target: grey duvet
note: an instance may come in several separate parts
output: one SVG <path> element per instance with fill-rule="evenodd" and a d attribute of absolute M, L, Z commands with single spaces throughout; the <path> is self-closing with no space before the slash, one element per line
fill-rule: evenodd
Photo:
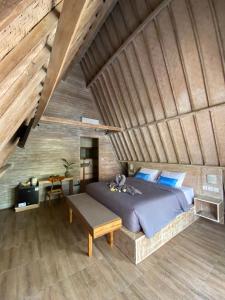
<path fill-rule="evenodd" d="M 178 189 L 141 180 L 133 177 L 128 177 L 126 183 L 140 190 L 144 194 L 132 196 L 126 193 L 115 192 L 111 192 L 107 186 L 107 182 L 98 182 L 89 184 L 86 188 L 86 192 L 95 199 L 121 217 L 124 226 L 130 231 L 135 232 L 142 230 L 148 238 L 152 237 L 155 233 L 159 231 L 173 220 L 178 215 L 183 212 L 188 211 L 190 207 L 183 192 Z"/>

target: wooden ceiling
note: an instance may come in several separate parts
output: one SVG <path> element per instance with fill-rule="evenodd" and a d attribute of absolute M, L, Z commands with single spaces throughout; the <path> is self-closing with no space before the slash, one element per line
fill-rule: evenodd
<path fill-rule="evenodd" d="M 68 67 L 72 59 L 77 55 L 81 55 L 91 42 L 105 18 L 115 4 L 117 0 L 110 0 L 104 1 L 100 0 L 72 1 L 65 0 L 64 8 L 67 8 L 62 12 L 63 0 L 9 0 L 0 2 L 0 115 L 0 167 L 4 164 L 7 158 L 14 150 L 18 141 L 16 137 L 16 133 L 21 124 L 35 116 L 37 123 L 43 113 L 51 95 L 58 82 Z M 57 27 L 61 12 L 68 17 L 68 3 L 72 5 L 76 4 L 77 8 L 70 12 L 78 12 L 71 24 L 73 27 L 70 32 L 69 42 L 59 44 L 60 31 L 65 24 L 65 18 L 61 21 L 62 25 Z M 57 51 L 63 53 L 63 59 L 59 62 L 60 68 L 56 69 L 52 69 L 52 55 Z M 43 93 L 43 86 L 46 90 L 46 79 L 53 82 L 49 89 L 49 93 Z M 63 35 L 69 34 L 70 29 L 67 24 L 67 32 Z M 52 74 L 52 70 L 56 70 L 57 74 Z M 58 35 L 58 40 L 55 41 L 55 35 Z M 52 79 L 53 75 L 58 75 Z"/>
<path fill-rule="evenodd" d="M 87 83 L 89 83 L 94 76 L 118 49 L 123 43 L 133 32 L 137 28 L 139 24 L 143 22 L 148 15 L 155 10 L 162 0 L 120 0 L 115 6 L 111 13 L 101 28 L 96 37 L 83 57 L 81 61 L 81 66 L 85 74 Z"/>
<path fill-rule="evenodd" d="M 128 0 L 83 0 L 79 1 L 65 0 L 63 14 L 62 12 L 63 0 L 8 0 L 0 2 L 0 168 L 4 164 L 7 158 L 14 149 L 18 141 L 16 133 L 21 124 L 35 116 L 35 125 L 39 121 L 56 86 L 72 61 L 80 60 L 88 85 L 91 89 L 106 125 L 123 128 L 123 132 L 112 134 L 111 138 L 119 159 L 123 161 L 144 161 L 158 163 L 179 163 L 183 164 L 225 166 L 225 18 L 225 0 Z M 62 18 L 58 24 L 60 13 Z"/>
<path fill-rule="evenodd" d="M 112 141 L 117 152 L 118 158 L 122 161 L 144 161 L 158 163 L 164 163 L 225 166 L 225 17 L 225 0 L 164 0 L 146 19 L 144 14 L 146 10 L 145 1 L 121 1 L 115 8 L 81 62 L 87 81 L 97 102 L 105 123 L 114 126 L 123 127 L 125 131 L 111 135 Z M 139 26 L 136 17 L 141 15 L 145 18 Z M 139 4 L 139 10 L 134 8 L 134 3 Z"/>
<path fill-rule="evenodd" d="M 73 0 L 65 0 L 63 6 L 56 33 L 46 78 L 37 111 L 35 115 L 35 125 L 37 124 L 43 114 L 56 86 L 69 66 L 72 60 L 76 58 L 78 51 L 82 52 L 81 48 L 86 48 L 89 40 L 94 38 L 93 36 L 99 28 L 106 16 L 115 4 L 116 0 L 101 1 L 99 0 L 81 0 L 77 1 Z"/>

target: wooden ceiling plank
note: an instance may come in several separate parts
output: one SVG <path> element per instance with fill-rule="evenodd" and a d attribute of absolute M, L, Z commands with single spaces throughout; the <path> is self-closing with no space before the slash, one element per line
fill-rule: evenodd
<path fill-rule="evenodd" d="M 44 48 L 34 59 L 27 68 L 26 70 L 15 82 L 1 98 L 0 107 L 0 117 L 4 115 L 8 108 L 13 102 L 18 95 L 26 88 L 29 83 L 30 79 L 31 81 L 35 75 L 41 68 L 47 64 L 50 56 L 50 51 L 46 48 Z"/>
<path fill-rule="evenodd" d="M 1 28 L 0 35 L 0 59 L 4 58 L 7 54 L 23 40 L 28 33 L 32 31 L 35 27 L 53 8 L 57 4 L 62 0 L 54 0 L 56 1 L 48 0 L 33 0 L 30 4 L 13 19 L 11 21 L 9 25 L 5 27 Z"/>
<path fill-rule="evenodd" d="M 4 165 L 6 162 L 9 156 L 12 155 L 16 148 L 17 144 L 19 140 L 19 138 L 15 139 L 14 139 L 7 143 L 4 148 L 1 149 L 0 154 L 0 167 L 4 166 Z"/>
<path fill-rule="evenodd" d="M 41 69 L 33 78 L 29 83 L 27 86 L 13 102 L 9 107 L 2 117 L 0 119 L 0 149 L 12 138 L 14 134 L 25 119 L 26 118 L 25 114 L 25 110 L 30 107 L 32 107 L 32 104 L 30 99 L 30 95 L 34 95 L 32 94 L 38 89 L 37 93 L 41 91 L 42 87 L 40 84 L 44 79 L 46 75 L 46 73 Z"/>
<path fill-rule="evenodd" d="M 122 129 L 118 127 L 102 125 L 101 124 L 97 125 L 86 123 L 85 123 L 78 121 L 64 118 L 60 118 L 48 116 L 45 115 L 41 117 L 40 121 L 43 123 L 51 123 L 63 125 L 68 125 L 80 128 L 86 128 L 104 130 L 109 131 L 118 132 L 122 131 Z"/>
<path fill-rule="evenodd" d="M 17 16 L 33 1 L 31 0 L 13 0 L 9 1 L 1 1 L 0 4 L 0 30 L 5 27 Z"/>
<path fill-rule="evenodd" d="M 9 75 L 11 76 L 10 72 L 14 70 L 17 67 L 23 64 L 27 64 L 26 60 L 31 53 L 35 51 L 35 50 L 39 45 L 41 49 L 45 43 L 48 36 L 55 28 L 58 22 L 58 18 L 55 11 L 60 11 L 62 6 L 60 3 L 56 8 L 47 15 L 15 48 L 0 62 L 0 83 Z"/>
<path fill-rule="evenodd" d="M 94 82 L 105 68 L 114 61 L 116 57 L 118 57 L 120 53 L 124 51 L 124 50 L 127 46 L 133 39 L 137 34 L 141 32 L 146 25 L 147 24 L 157 16 L 160 12 L 162 10 L 172 1 L 170 0 L 164 0 L 153 12 L 149 14 L 149 15 L 128 37 L 118 49 L 113 54 L 106 62 L 98 72 L 91 80 L 88 84 L 88 87 Z"/>
<path fill-rule="evenodd" d="M 37 102 L 39 98 L 38 95 L 40 92 L 42 88 L 43 87 L 39 84 L 38 86 L 34 88 L 26 98 L 27 102 L 28 100 L 29 105 L 24 104 L 21 108 L 22 113 L 15 115 L 15 117 L 14 122 L 8 125 L 7 130 L 7 135 L 4 139 L 4 140 L 0 145 L 0 153 L 2 153 L 2 152 L 10 141 L 10 140 L 14 140 L 16 138 L 15 135 L 17 131 L 23 122 L 29 117 L 33 110 L 37 105 Z"/>
<path fill-rule="evenodd" d="M 115 138 L 114 140 L 114 135 L 110 135 L 110 139 L 113 146 L 113 148 L 115 151 L 117 159 L 120 160 L 119 158 L 123 157 L 120 152 L 120 150 L 117 143 L 116 142 Z"/>
<path fill-rule="evenodd" d="M 39 104 L 38 110 L 35 119 L 34 126 L 36 126 L 45 110 L 47 105 L 60 78 L 69 50 L 74 39 L 78 32 L 77 31 L 82 13 L 86 6 L 87 1 L 83 0 L 77 1 L 65 1 L 63 7 L 59 21 L 56 33 L 49 65 L 46 78 L 44 85 L 43 90 Z"/>
<path fill-rule="evenodd" d="M 124 148 L 124 139 L 122 143 L 121 138 L 121 136 L 119 136 L 123 133 L 119 133 L 115 135 L 114 133 L 114 136 L 121 153 L 123 154 L 121 155 L 127 159 L 125 160 L 129 160 L 131 159 L 131 155 L 127 148 Z"/>
<path fill-rule="evenodd" d="M 102 7 L 102 9 L 98 11 L 94 14 L 94 20 L 93 18 L 92 23 L 90 26 L 87 34 L 80 47 L 81 48 L 74 48 L 78 45 L 74 45 L 71 50 L 71 55 L 69 55 L 73 57 L 68 60 L 68 64 L 72 62 L 75 63 L 79 62 L 84 55 L 87 50 L 90 46 L 102 26 L 110 13 L 111 12 L 118 1 L 119 0 L 107 0 Z"/>
<path fill-rule="evenodd" d="M 110 137 L 114 146 L 114 148 L 117 154 L 117 157 L 119 157 L 127 159 L 127 158 L 124 152 L 123 152 L 121 147 L 119 143 L 118 144 L 117 136 L 116 134 L 112 134 L 111 136 L 110 134 Z"/>

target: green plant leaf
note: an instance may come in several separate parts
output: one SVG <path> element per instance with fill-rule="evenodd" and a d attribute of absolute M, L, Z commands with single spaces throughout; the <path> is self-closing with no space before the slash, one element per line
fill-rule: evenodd
<path fill-rule="evenodd" d="M 69 163 L 66 159 L 62 158 L 61 160 L 66 164 L 68 165 Z"/>

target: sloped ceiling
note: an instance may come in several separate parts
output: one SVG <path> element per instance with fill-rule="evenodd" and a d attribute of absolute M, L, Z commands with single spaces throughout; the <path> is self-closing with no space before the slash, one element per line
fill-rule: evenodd
<path fill-rule="evenodd" d="M 146 18 L 145 1 L 129 1 L 121 0 L 117 5 L 81 62 L 84 73 L 106 124 L 123 127 L 123 132 L 111 135 L 112 141 L 117 152 L 118 158 L 122 161 L 141 161 L 161 163 L 225 166 L 225 17 L 225 0 L 165 0 Z M 146 19 L 140 24 L 141 15 Z M 134 4 L 139 6 L 134 9 Z"/>
<path fill-rule="evenodd" d="M 2 1 L 1 6 L 0 35 L 0 132 L 0 167 L 4 164 L 8 157 L 14 150 L 18 141 L 15 137 L 15 133 L 23 122 L 30 119 L 34 115 L 38 102 L 42 88 L 42 83 L 45 78 L 47 68 L 50 55 L 50 51 L 54 37 L 58 20 L 58 16 L 60 11 L 60 0 L 53 1 L 49 0 L 44 1 L 38 0 L 26 0 L 22 1 Z"/>
<path fill-rule="evenodd" d="M 56 30 L 62 8 L 63 0 L 10 0 L 8 1 L 0 1 L 0 167 L 4 165 L 10 154 L 14 151 L 18 141 L 16 134 L 18 129 L 24 122 L 28 122 L 32 117 L 37 116 L 37 110 L 41 105 L 41 95 L 48 70 L 50 57 L 54 46 L 54 41 Z M 108 0 L 107 2 L 100 0 L 86 0 L 81 3 L 85 3 L 84 9 L 80 12 L 76 33 L 73 37 L 61 72 L 63 74 L 76 53 L 80 55 L 86 46 L 90 42 L 98 27 L 110 11 L 117 0 Z M 38 119 L 39 120 L 43 111 L 42 111 Z"/>

